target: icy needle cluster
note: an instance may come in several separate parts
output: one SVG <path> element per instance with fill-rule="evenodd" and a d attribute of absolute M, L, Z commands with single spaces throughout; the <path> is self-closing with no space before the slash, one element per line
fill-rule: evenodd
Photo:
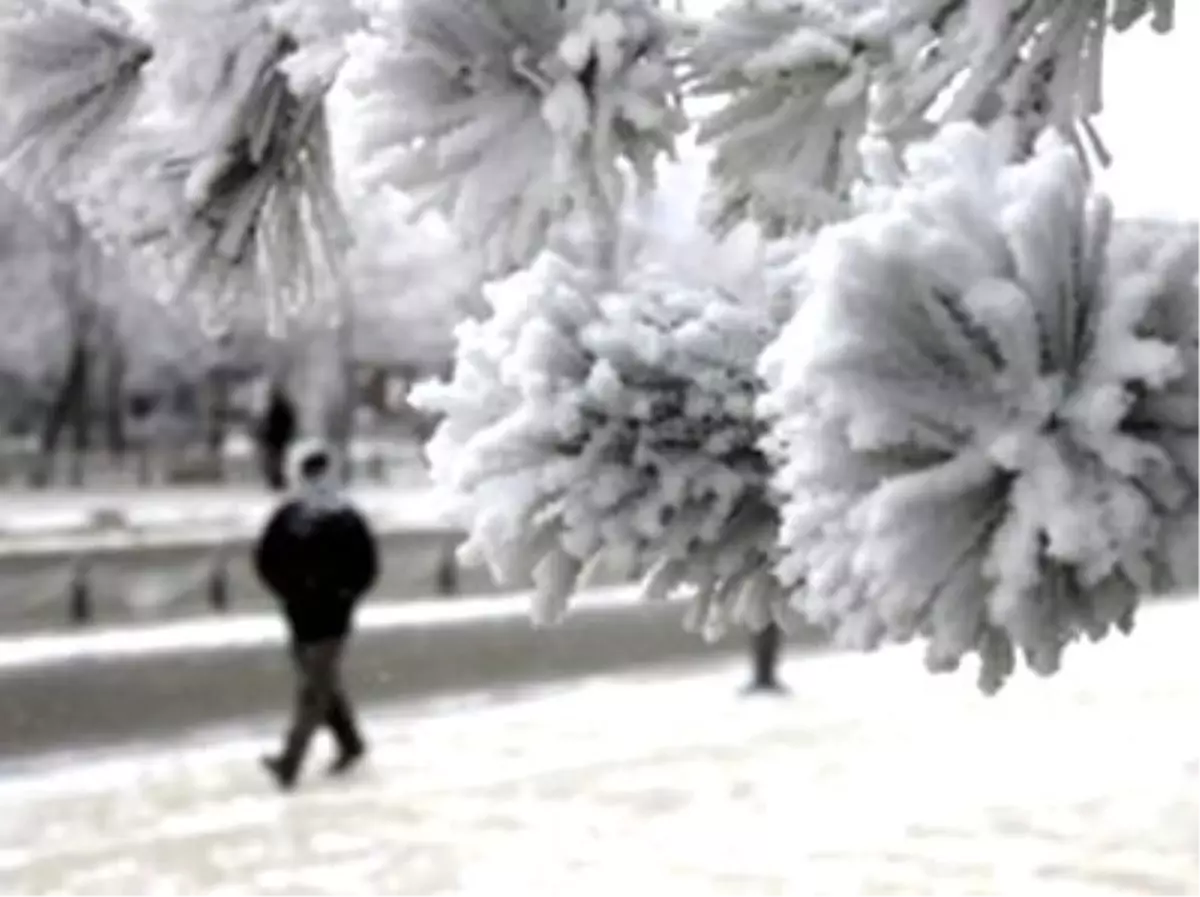
<path fill-rule="evenodd" d="M 779 234 L 811 229 L 848 216 L 848 190 L 863 173 L 857 143 L 865 133 L 879 133 L 898 146 L 925 139 L 947 122 L 1007 123 L 1019 137 L 1014 152 L 1028 154 L 1037 135 L 1050 126 L 1070 141 L 1081 159 L 1108 162 L 1108 153 L 1090 121 L 1102 106 L 1101 68 L 1107 31 L 1123 30 L 1149 16 L 1153 28 L 1164 33 L 1174 25 L 1172 0 L 731 0 L 690 29 L 684 53 L 688 94 L 697 101 L 700 142 L 714 149 L 709 217 L 719 232 L 747 218 Z"/>
<path fill-rule="evenodd" d="M 711 20 L 698 25 L 685 54 L 691 95 L 724 101 L 699 121 L 698 142 L 714 147 L 711 223 L 721 232 L 748 218 L 777 233 L 803 229 L 845 216 L 846 189 L 859 172 L 857 142 L 867 126 L 869 81 L 875 55 L 862 34 L 861 2 L 838 6 L 816 0 L 735 0 L 719 8 Z"/>
<path fill-rule="evenodd" d="M 1140 248 L 1112 226 L 1108 202 L 1089 190 L 1081 164 L 1066 143 L 1048 135 L 1028 162 L 1010 165 L 987 131 L 957 124 L 908 154 L 910 177 L 870 212 L 820 232 L 811 254 L 809 294 L 762 364 L 771 389 L 761 404 L 779 448 L 777 486 L 783 497 L 779 575 L 802 614 L 831 628 L 840 642 L 862 648 L 920 636 L 932 671 L 954 669 L 969 652 L 981 657 L 980 686 L 996 691 L 1022 656 L 1037 673 L 1052 674 L 1068 642 L 1131 627 L 1140 595 L 1184 586 L 1186 575 L 1168 557 L 1181 532 L 1194 532 L 1196 516 L 1196 236 L 1193 228 Z"/>
<path fill-rule="evenodd" d="M 621 160 L 649 179 L 656 155 L 668 149 L 683 123 L 673 98 L 674 77 L 666 52 L 671 29 L 655 3 L 645 0 L 406 0 L 392 4 L 373 22 L 372 34 L 356 46 L 346 80 L 357 97 L 362 154 L 375 175 L 414 198 L 416 215 L 433 208 L 444 214 L 466 246 L 484 253 L 490 270 L 503 275 L 529 262 L 543 245 L 550 225 L 574 204 L 602 202 L 602 215 L 621 207 L 616 170 Z"/>
<path fill-rule="evenodd" d="M 759 443 L 763 429 L 753 411 L 761 384 L 754 370 L 759 353 L 777 330 L 767 289 L 727 289 L 757 262 L 725 264 L 722 255 L 739 251 L 723 244 L 694 242 L 689 253 L 681 252 L 677 235 L 664 246 L 640 233 L 615 273 L 596 271 L 588 254 L 565 237 L 540 255 L 530 268 L 488 288 L 492 317 L 460 325 L 455 374 L 450 382 L 425 385 L 416 398 L 425 408 L 444 416 L 427 449 L 435 482 L 456 500 L 460 522 L 469 533 L 467 558 L 486 561 L 499 580 L 512 583 L 534 577 L 537 593 L 536 619 L 547 622 L 560 616 L 591 563 L 645 573 L 644 594 L 655 598 L 688 586 L 694 597 L 689 624 L 716 636 L 731 617 L 762 626 L 783 603 L 770 569 L 777 519 L 768 490 L 769 469 Z M 694 263 L 703 252 L 708 276 Z"/>
<path fill-rule="evenodd" d="M 107 242 L 132 251 L 146 263 L 146 270 L 166 299 L 188 293 L 206 302 L 217 317 L 241 304 L 267 301 L 275 324 L 292 311 L 332 292 L 346 235 L 332 180 L 332 162 L 325 120 L 324 96 L 329 84 L 319 84 L 306 94 L 295 93 L 283 69 L 298 45 L 294 37 L 271 22 L 266 4 L 223 0 L 217 9 L 198 10 L 182 0 L 159 0 L 152 8 L 161 48 L 150 108 L 108 161 L 80 185 L 80 211 L 91 228 Z"/>
<path fill-rule="evenodd" d="M 313 2 L 309 0 L 271 0 L 267 12 L 271 23 L 276 31 L 290 35 L 296 44 L 296 50 L 284 60 L 281 67 L 286 74 L 293 92 L 303 95 L 327 90 L 337 78 L 347 60 L 351 38 L 367 25 L 367 19 L 350 0 L 334 2 Z"/>
<path fill-rule="evenodd" d="M 150 44 L 134 34 L 127 17 L 117 5 L 100 0 L 85 6 L 75 0 L 0 0 L 0 157 L 0 178 L 29 196 L 60 187 L 75 165 L 95 161 L 95 153 L 107 145 L 114 130 L 125 119 L 139 94 L 143 70 L 153 55 Z"/>
<path fill-rule="evenodd" d="M 878 117 L 886 128 L 911 128 L 915 119 L 928 118 L 940 122 L 966 120 L 985 123 L 1007 114 L 1018 118 L 1027 143 L 1045 127 L 1053 127 L 1073 144 L 1081 158 L 1088 159 L 1088 148 L 1105 162 L 1108 154 L 1089 120 L 1102 109 L 1102 68 L 1107 30 L 1123 31 L 1149 15 L 1152 27 L 1163 34 L 1173 27 L 1174 0 L 1061 0 L 1031 3 L 1026 0 L 888 0 L 888 28 L 921 48 L 883 87 Z"/>

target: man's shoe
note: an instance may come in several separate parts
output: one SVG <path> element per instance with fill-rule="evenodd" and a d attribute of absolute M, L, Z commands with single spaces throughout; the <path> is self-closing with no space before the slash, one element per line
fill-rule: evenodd
<path fill-rule="evenodd" d="M 329 767 L 328 772 L 330 776 L 339 776 L 348 772 L 356 766 L 365 757 L 366 751 L 365 747 L 361 746 L 354 749 L 343 751 L 336 757 Z"/>
<path fill-rule="evenodd" d="M 286 764 L 282 757 L 270 756 L 265 756 L 259 759 L 263 767 L 270 773 L 281 790 L 288 791 L 294 787 L 297 776 L 296 769 Z"/>

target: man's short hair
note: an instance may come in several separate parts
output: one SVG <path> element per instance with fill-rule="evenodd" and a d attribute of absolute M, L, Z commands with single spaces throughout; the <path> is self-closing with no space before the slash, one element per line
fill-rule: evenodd
<path fill-rule="evenodd" d="M 334 453 L 330 446 L 323 440 L 315 438 L 305 438 L 292 446 L 288 453 L 288 480 L 293 486 L 324 477 L 334 469 Z"/>
<path fill-rule="evenodd" d="M 314 449 L 302 458 L 299 468 L 301 476 L 307 480 L 320 477 L 328 471 L 331 465 L 331 459 L 328 451 L 324 449 Z"/>

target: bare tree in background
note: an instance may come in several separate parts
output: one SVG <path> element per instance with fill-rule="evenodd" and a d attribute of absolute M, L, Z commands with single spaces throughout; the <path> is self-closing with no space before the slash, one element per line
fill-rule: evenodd
<path fill-rule="evenodd" d="M 349 205 L 356 241 L 348 256 L 348 293 L 343 325 L 346 329 L 344 355 L 360 365 L 388 371 L 409 383 L 447 374 L 453 362 L 455 326 L 463 319 L 484 316 L 488 310 L 482 298 L 483 271 L 479 259 L 464 251 L 460 243 L 434 218 L 412 223 L 408 217 L 408 201 L 396 191 L 384 189 L 358 196 Z M 404 417 L 413 427 L 413 435 L 422 441 L 427 435 L 427 417 L 413 410 Z"/>
<path fill-rule="evenodd" d="M 89 293 L 88 275 L 91 269 L 87 259 L 88 242 L 76 215 L 61 207 L 54 210 L 51 245 L 53 271 L 50 290 L 66 311 L 67 363 L 65 373 L 51 401 L 39 438 L 39 458 L 32 475 L 32 484 L 39 487 L 47 485 L 51 478 L 54 460 L 65 432 L 70 429 L 72 437 L 68 477 L 71 485 L 82 486 L 84 479 L 84 458 L 90 443 L 89 375 L 92 365 L 90 341 L 96 316 L 93 295 Z"/>
<path fill-rule="evenodd" d="M 66 455 L 66 481 L 81 486 L 87 477 L 86 455 L 102 445 L 114 463 L 124 463 L 130 443 L 128 424 L 131 389 L 143 395 L 163 392 L 174 382 L 201 384 L 209 373 L 220 370 L 220 358 L 193 309 L 185 305 L 165 307 L 155 301 L 119 259 L 104 256 L 68 210 L 53 204 L 35 204 L 6 193 L 0 196 L 0 375 L 17 389 L 5 397 L 6 413 L 15 411 L 25 419 L 37 408 L 32 459 L 25 466 L 30 484 L 43 488 L 56 478 L 56 465 Z M 214 417 L 222 423 L 208 427 L 210 444 L 224 442 L 212 432 L 226 425 L 223 414 Z M 139 416 L 143 422 L 149 406 Z"/>

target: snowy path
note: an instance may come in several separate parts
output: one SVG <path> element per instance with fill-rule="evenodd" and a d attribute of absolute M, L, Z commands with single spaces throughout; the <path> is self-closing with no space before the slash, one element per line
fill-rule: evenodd
<path fill-rule="evenodd" d="M 729 693 L 739 667 L 597 680 L 516 700 L 394 714 L 372 726 L 377 756 L 358 778 L 334 784 L 314 774 L 294 797 L 269 792 L 252 761 L 271 733 L 245 733 L 216 745 L 165 745 L 147 753 L 15 776 L 0 783 L 0 893 L 286 893 L 621 894 L 634 885 L 655 894 L 980 893 L 1197 893 L 1197 682 L 1194 669 L 1195 601 L 1146 609 L 1135 637 L 1072 650 L 1064 675 L 1044 682 L 1021 676 L 996 700 L 976 696 L 967 675 L 929 678 L 911 649 L 793 661 L 787 674 L 796 694 L 785 702 L 739 700 Z"/>

